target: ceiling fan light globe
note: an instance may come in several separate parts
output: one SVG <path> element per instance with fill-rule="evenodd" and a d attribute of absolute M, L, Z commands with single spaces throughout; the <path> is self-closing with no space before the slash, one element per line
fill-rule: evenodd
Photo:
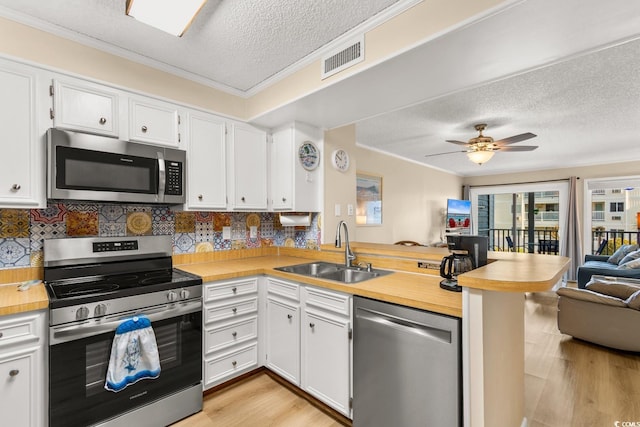
<path fill-rule="evenodd" d="M 487 162 L 488 161 L 492 158 L 495 153 L 492 151 L 486 150 L 488 151 L 473 151 L 467 152 L 467 156 L 469 160 L 475 163 L 480 165 Z"/>

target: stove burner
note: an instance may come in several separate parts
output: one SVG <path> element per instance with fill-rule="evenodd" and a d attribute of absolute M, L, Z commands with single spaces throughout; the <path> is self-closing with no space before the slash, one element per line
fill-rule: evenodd
<path fill-rule="evenodd" d="M 118 289 L 120 287 L 116 284 L 112 284 L 106 283 L 104 284 L 100 284 L 93 286 L 85 286 L 73 288 L 63 293 L 62 296 L 77 296 L 95 293 L 100 293 L 113 291 Z"/>

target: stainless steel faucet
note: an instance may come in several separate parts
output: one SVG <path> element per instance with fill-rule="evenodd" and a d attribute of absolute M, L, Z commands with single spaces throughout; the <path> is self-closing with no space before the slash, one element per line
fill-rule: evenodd
<path fill-rule="evenodd" d="M 353 253 L 350 247 L 349 241 L 348 228 L 346 222 L 342 220 L 338 224 L 336 232 L 335 245 L 336 248 L 342 248 L 341 240 L 341 236 L 340 232 L 341 226 L 344 226 L 345 242 L 345 267 L 352 267 L 352 263 L 356 257 Z"/>

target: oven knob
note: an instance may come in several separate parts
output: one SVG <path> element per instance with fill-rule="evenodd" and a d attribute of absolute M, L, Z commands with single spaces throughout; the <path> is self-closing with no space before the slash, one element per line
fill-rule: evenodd
<path fill-rule="evenodd" d="M 88 318 L 89 314 L 89 310 L 87 307 L 83 306 L 79 308 L 78 308 L 76 312 L 76 319 L 79 320 L 83 320 Z"/>
<path fill-rule="evenodd" d="M 188 299 L 190 294 L 191 293 L 187 290 L 185 289 L 181 289 L 179 295 L 180 295 L 180 299 Z"/>
<path fill-rule="evenodd" d="M 106 315 L 107 311 L 107 307 L 106 304 L 101 303 L 97 305 L 96 306 L 94 310 L 94 314 L 96 317 L 100 317 Z"/>
<path fill-rule="evenodd" d="M 178 297 L 177 293 L 174 291 L 169 291 L 167 294 L 167 300 L 171 302 L 176 300 Z"/>

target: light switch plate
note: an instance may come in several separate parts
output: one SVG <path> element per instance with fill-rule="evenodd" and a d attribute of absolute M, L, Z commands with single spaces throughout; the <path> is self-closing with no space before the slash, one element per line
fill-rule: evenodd
<path fill-rule="evenodd" d="M 230 240 L 231 238 L 231 227 L 229 226 L 223 226 L 222 231 L 222 236 L 224 240 Z"/>
<path fill-rule="evenodd" d="M 341 216 L 341 205 L 337 203 L 336 203 L 334 209 L 336 218 Z"/>

